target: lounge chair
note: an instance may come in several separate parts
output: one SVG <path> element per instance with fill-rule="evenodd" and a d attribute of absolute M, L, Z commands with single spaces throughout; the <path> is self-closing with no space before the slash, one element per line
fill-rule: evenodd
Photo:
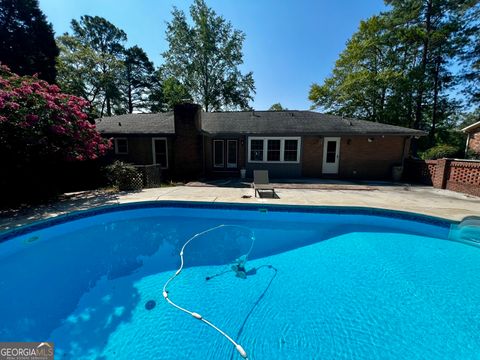
<path fill-rule="evenodd" d="M 275 195 L 275 191 L 273 187 L 269 182 L 269 179 L 268 170 L 254 170 L 254 178 L 253 185 L 255 193 L 255 197 L 257 197 L 257 192 L 260 198 L 260 191 L 272 191 L 272 197 L 276 196 Z"/>

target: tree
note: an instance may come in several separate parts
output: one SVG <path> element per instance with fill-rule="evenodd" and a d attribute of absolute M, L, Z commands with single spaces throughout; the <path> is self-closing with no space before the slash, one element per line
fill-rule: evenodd
<path fill-rule="evenodd" d="M 390 13 L 395 31 L 401 32 L 410 40 L 406 43 L 418 51 L 418 58 L 411 68 L 411 73 L 415 91 L 415 108 L 413 126 L 416 129 L 427 127 L 430 132 L 430 139 L 434 144 L 436 127 L 439 122 L 445 119 L 445 115 L 449 113 L 455 102 L 449 102 L 447 91 L 453 84 L 449 66 L 459 50 L 458 45 L 463 41 L 461 32 L 462 26 L 466 19 L 465 14 L 468 9 L 472 7 L 477 0 L 413 0 L 409 1 L 395 0 L 386 0 L 385 2 L 393 7 Z M 424 119 L 427 113 L 429 118 Z M 442 91 L 445 95 L 442 99 Z"/>
<path fill-rule="evenodd" d="M 165 77 L 165 72 L 163 68 L 159 68 L 155 72 L 149 94 L 150 108 L 151 112 L 164 112 L 173 110 L 175 105 L 186 101 L 193 101 L 193 100 L 185 86 L 174 77 Z"/>
<path fill-rule="evenodd" d="M 149 106 L 149 94 L 153 79 L 154 71 L 154 66 L 143 49 L 137 46 L 133 46 L 125 51 L 124 72 L 124 80 L 122 86 L 122 93 L 127 104 L 127 108 L 128 113 L 133 113 L 134 110 L 139 110 L 144 111 Z"/>
<path fill-rule="evenodd" d="M 386 30 L 388 20 L 382 16 L 374 16 L 369 19 L 361 22 L 359 29 L 347 43 L 346 49 L 341 53 L 339 58 L 336 62 L 332 75 L 324 81 L 323 85 L 313 84 L 310 91 L 309 98 L 316 107 L 320 107 L 339 115 L 351 117 L 356 117 L 373 121 L 379 121 L 395 123 L 396 119 L 388 118 L 387 106 L 387 94 L 394 94 L 394 85 L 399 88 L 404 75 L 398 67 L 400 61 L 394 55 L 398 49 Z"/>
<path fill-rule="evenodd" d="M 2 164 L 11 164 L 15 166 L 30 164 L 40 161 L 69 160 L 67 161 L 94 159 L 106 152 L 110 145 L 109 140 L 105 139 L 95 130 L 95 126 L 88 121 L 88 102 L 81 98 L 60 92 L 59 87 L 48 83 L 35 77 L 19 76 L 13 73 L 5 66 L 0 66 L 0 73 L 0 146 L 0 152 L 2 159 Z"/>
<path fill-rule="evenodd" d="M 467 19 L 465 27 L 463 29 L 463 33 L 465 40 L 464 46 L 460 55 L 460 59 L 463 66 L 461 75 L 462 79 L 465 83 L 464 94 L 467 95 L 469 105 L 474 105 L 477 113 L 480 111 L 480 22 L 477 20 L 480 19 L 480 1 L 468 11 L 467 10 L 466 17 Z M 479 118 L 477 115 L 477 122 Z"/>
<path fill-rule="evenodd" d="M 271 111 L 277 111 L 288 110 L 282 106 L 281 103 L 276 103 L 272 105 L 269 109 Z"/>
<path fill-rule="evenodd" d="M 168 76 L 172 76 L 182 83 L 195 101 L 202 105 L 205 111 L 239 108 L 244 109 L 249 108 L 249 101 L 253 99 L 254 87 L 253 73 L 242 74 L 239 67 L 243 62 L 242 48 L 245 37 L 244 33 L 238 30 L 234 30 L 231 24 L 222 17 L 217 15 L 214 10 L 208 7 L 204 0 L 195 0 L 189 11 L 194 25 L 188 25 L 185 13 L 175 8 L 172 13 L 173 17 L 172 21 L 167 24 L 167 30 L 166 34 L 169 48 L 163 55 L 165 59 L 165 66 Z"/>
<path fill-rule="evenodd" d="M 122 112 L 122 99 L 120 88 L 122 77 L 118 75 L 124 71 L 124 54 L 125 50 L 123 45 L 127 39 L 125 32 L 103 18 L 97 16 L 93 17 L 85 15 L 81 17 L 80 21 L 72 20 L 71 24 L 73 35 L 65 34 L 57 39 L 61 53 L 58 60 L 58 79 L 61 86 L 74 94 L 85 98 L 95 107 L 99 116 L 107 115 L 111 116 L 115 111 Z"/>
<path fill-rule="evenodd" d="M 55 42 L 53 29 L 51 24 L 47 22 L 46 18 L 39 8 L 38 0 L 0 0 L 0 62 L 8 66 L 15 72 L 21 75 L 29 75 L 38 74 L 39 78 L 54 83 L 56 78 L 55 58 L 58 56 L 59 51 Z"/>
<path fill-rule="evenodd" d="M 429 144 L 422 145 L 433 145 L 437 140 L 437 129 L 444 130 L 449 118 L 458 111 L 459 103 L 451 96 L 453 88 L 456 84 L 452 72 L 452 65 L 466 40 L 462 32 L 463 24 L 469 21 L 465 15 L 474 2 L 469 0 L 387 0 L 386 3 L 392 7 L 386 12 L 362 22 L 358 31 L 352 37 L 337 61 L 332 74 L 321 85 L 315 84 L 311 87 L 309 97 L 315 106 L 340 115 L 351 116 L 426 130 L 430 133 Z"/>

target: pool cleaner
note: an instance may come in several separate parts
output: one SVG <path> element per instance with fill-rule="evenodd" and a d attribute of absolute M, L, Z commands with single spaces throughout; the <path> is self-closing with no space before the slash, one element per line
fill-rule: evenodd
<path fill-rule="evenodd" d="M 245 265 L 255 242 L 255 237 L 253 232 L 251 229 L 237 225 L 222 225 L 217 226 L 196 234 L 187 240 L 182 247 L 179 254 L 180 258 L 180 266 L 176 272 L 166 281 L 163 287 L 163 297 L 168 303 L 179 310 L 184 312 L 201 321 L 209 326 L 226 338 L 230 342 L 231 342 L 241 357 L 248 360 L 247 354 L 243 347 L 225 332 L 206 319 L 201 314 L 189 310 L 180 306 L 171 300 L 167 288 L 170 283 L 178 276 L 179 276 L 184 266 L 184 252 L 187 245 L 200 236 L 204 235 L 218 229 L 231 227 L 238 228 L 247 229 L 251 234 L 250 238 L 252 242 L 248 252 L 235 260 L 232 269 L 236 274 L 237 277 L 244 278 L 246 277 Z"/>

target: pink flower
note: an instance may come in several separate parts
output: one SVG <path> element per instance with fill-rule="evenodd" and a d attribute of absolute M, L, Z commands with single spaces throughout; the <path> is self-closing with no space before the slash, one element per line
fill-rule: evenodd
<path fill-rule="evenodd" d="M 50 85 L 49 87 L 49 91 L 55 93 L 56 93 L 60 92 L 60 88 L 56 85 Z"/>
<path fill-rule="evenodd" d="M 39 116 L 34 114 L 27 114 L 26 117 L 25 116 L 27 122 L 31 125 L 37 122 L 38 122 L 39 118 Z"/>
<path fill-rule="evenodd" d="M 53 132 L 59 135 L 62 135 L 66 133 L 66 129 L 64 127 L 57 125 L 52 125 L 50 128 Z"/>
<path fill-rule="evenodd" d="M 0 123 L 3 123 L 8 121 L 7 117 L 3 116 L 0 115 Z"/>
<path fill-rule="evenodd" d="M 14 110 L 18 110 L 20 107 L 21 106 L 17 103 L 15 102 L 11 102 L 7 104 L 10 108 L 10 109 Z"/>

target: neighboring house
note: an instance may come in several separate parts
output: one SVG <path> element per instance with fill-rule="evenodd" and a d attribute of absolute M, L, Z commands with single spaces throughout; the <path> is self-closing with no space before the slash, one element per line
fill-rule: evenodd
<path fill-rule="evenodd" d="M 476 154 L 480 155 L 480 121 L 477 122 L 466 127 L 461 130 L 467 134 L 467 138 L 465 152 L 466 154 L 468 150 L 472 151 Z"/>
<path fill-rule="evenodd" d="M 227 112 L 203 112 L 197 104 L 183 104 L 175 107 L 173 112 L 153 114 L 131 114 L 97 119 L 97 128 L 101 134 L 114 139 L 114 158 L 137 164 L 160 164 L 168 177 L 191 178 L 202 176 L 239 176 L 241 169 L 246 169 L 249 178 L 254 169 L 268 169 L 271 177 L 293 178 L 298 177 L 331 177 L 373 179 L 387 179 L 391 177 L 392 166 L 402 165 L 409 152 L 411 138 L 426 135 L 422 131 L 384 124 L 323 114 L 311 111 L 249 111 Z"/>

